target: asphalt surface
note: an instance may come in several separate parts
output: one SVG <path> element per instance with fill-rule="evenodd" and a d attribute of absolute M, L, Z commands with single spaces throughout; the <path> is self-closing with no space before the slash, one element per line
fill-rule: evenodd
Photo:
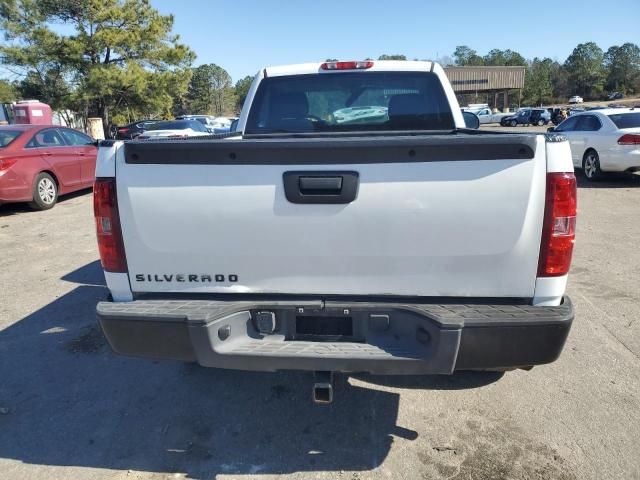
<path fill-rule="evenodd" d="M 501 374 L 457 374 L 451 377 L 339 377 L 334 404 L 317 407 L 310 402 L 311 375 L 303 373 L 263 374 L 206 369 L 193 365 L 116 357 L 109 349 L 94 319 L 94 304 L 107 296 L 96 250 L 90 192 L 65 197 L 52 211 L 32 212 L 25 206 L 0 206 L 0 474 L 1 480 L 281 478 L 363 479 L 367 478 L 482 479 L 640 479 L 640 248 L 640 178 L 623 176 L 594 186 L 580 181 L 578 236 L 568 292 L 576 305 L 576 320 L 561 358 L 551 365 Z"/>

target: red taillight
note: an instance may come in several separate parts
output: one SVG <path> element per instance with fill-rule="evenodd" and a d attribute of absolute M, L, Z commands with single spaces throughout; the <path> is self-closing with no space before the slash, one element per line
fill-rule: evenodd
<path fill-rule="evenodd" d="M 117 201 L 115 178 L 97 178 L 94 185 L 94 212 L 99 250 L 101 260 L 104 270 L 111 272 L 116 272 L 127 273 L 127 268 L 126 259 L 121 232 Z"/>
<path fill-rule="evenodd" d="M 372 67 L 374 63 L 373 61 L 338 61 L 336 62 L 326 62 L 322 64 L 320 68 L 324 70 L 344 70 L 363 69 L 367 69 Z"/>
<path fill-rule="evenodd" d="M 574 173 L 547 173 L 545 210 L 538 269 L 538 277 L 545 277 L 561 276 L 567 274 L 571 263 L 573 247 L 575 240 L 575 234 L 577 203 L 576 179 Z"/>
<path fill-rule="evenodd" d="M 11 167 L 17 162 L 17 158 L 0 158 L 0 172 L 3 171 L 7 170 Z"/>
<path fill-rule="evenodd" d="M 122 134 L 128 133 L 129 129 L 127 128 L 120 128 L 119 127 L 118 132 Z"/>
<path fill-rule="evenodd" d="M 640 134 L 626 134 L 619 138 L 617 143 L 620 145 L 640 145 Z"/>

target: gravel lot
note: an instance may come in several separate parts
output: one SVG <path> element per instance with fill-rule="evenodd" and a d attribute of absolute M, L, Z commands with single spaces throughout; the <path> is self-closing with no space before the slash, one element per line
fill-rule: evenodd
<path fill-rule="evenodd" d="M 339 378 L 335 402 L 327 407 L 314 406 L 310 400 L 311 375 L 300 373 L 261 374 L 205 369 L 192 365 L 115 357 L 109 350 L 93 317 L 96 302 L 107 297 L 95 247 L 91 197 L 87 191 L 67 198 L 49 212 L 32 212 L 22 206 L 0 206 L 0 478 L 9 480 L 102 479 L 322 478 L 327 479 L 399 478 L 512 479 L 640 479 L 640 287 L 640 183 L 638 177 L 620 177 L 599 185 L 580 184 L 578 237 L 569 290 L 576 307 L 576 320 L 561 359 L 552 365 L 504 374 L 458 374 L 452 377 L 393 378 L 360 376 Z"/>

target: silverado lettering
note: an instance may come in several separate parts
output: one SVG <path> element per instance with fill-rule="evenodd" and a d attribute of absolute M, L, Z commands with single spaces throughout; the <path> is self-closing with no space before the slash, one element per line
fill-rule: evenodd
<path fill-rule="evenodd" d="M 136 274 L 135 278 L 137 282 L 186 282 L 190 283 L 195 282 L 203 283 L 222 282 L 228 282 L 233 283 L 238 282 L 238 275 L 232 274 L 228 275 L 218 274 L 213 275 L 205 274 Z"/>

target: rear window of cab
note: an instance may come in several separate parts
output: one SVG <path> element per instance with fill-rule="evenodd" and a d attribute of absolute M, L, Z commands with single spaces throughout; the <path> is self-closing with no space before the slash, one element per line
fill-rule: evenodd
<path fill-rule="evenodd" d="M 455 126 L 450 106 L 438 76 L 430 72 L 343 72 L 339 73 L 297 75 L 265 78 L 261 81 L 253 101 L 245 130 L 249 134 L 276 133 L 426 130 L 452 130 Z"/>

